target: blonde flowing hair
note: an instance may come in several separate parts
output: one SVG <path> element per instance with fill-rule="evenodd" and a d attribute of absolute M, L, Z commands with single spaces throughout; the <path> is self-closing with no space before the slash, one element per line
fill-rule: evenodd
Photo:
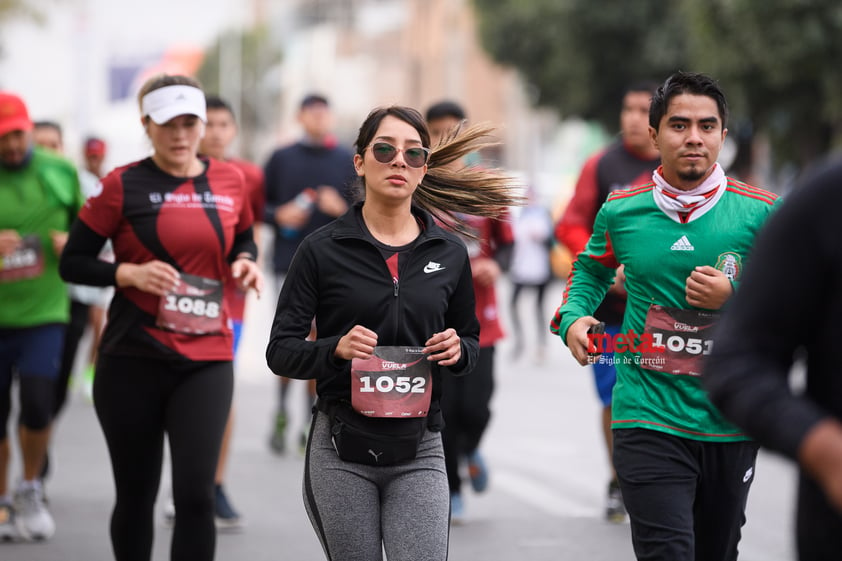
<path fill-rule="evenodd" d="M 472 236 L 461 214 L 499 218 L 508 207 L 524 205 L 523 185 L 518 185 L 518 181 L 499 169 L 475 165 L 469 166 L 460 164 L 469 153 L 500 144 L 493 136 L 494 128 L 487 124 L 478 124 L 466 128 L 460 127 L 453 130 L 432 149 L 427 165 L 428 171 L 414 193 L 413 203 L 428 212 L 440 222 L 463 234 Z M 431 137 L 425 121 L 417 110 L 403 106 L 388 106 L 374 109 L 362 124 L 355 144 L 357 154 L 362 156 L 365 149 L 371 142 L 382 120 L 387 116 L 392 116 L 409 124 L 418 131 L 423 146 L 431 149 Z"/>

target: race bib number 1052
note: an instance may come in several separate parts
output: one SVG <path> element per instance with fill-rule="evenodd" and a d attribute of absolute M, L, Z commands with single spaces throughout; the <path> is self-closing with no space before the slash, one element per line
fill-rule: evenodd
<path fill-rule="evenodd" d="M 358 412 L 369 417 L 425 417 L 428 412 L 431 399 L 432 387 L 430 365 L 420 347 L 380 346 L 374 348 L 374 356 L 368 360 L 356 359 L 352 360 L 352 406 Z"/>

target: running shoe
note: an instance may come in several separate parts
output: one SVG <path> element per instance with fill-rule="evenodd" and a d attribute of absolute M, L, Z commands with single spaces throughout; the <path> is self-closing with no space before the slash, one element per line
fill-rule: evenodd
<path fill-rule="evenodd" d="M 626 511 L 618 482 L 616 480 L 612 480 L 609 484 L 606 502 L 606 508 L 605 512 L 606 520 L 616 523 L 621 523 L 625 521 L 626 517 Z"/>
<path fill-rule="evenodd" d="M 40 484 L 23 483 L 18 489 L 14 496 L 15 524 L 18 532 L 25 540 L 45 540 L 51 538 L 55 532 L 55 523 L 45 504 Z"/>
<path fill-rule="evenodd" d="M 222 485 L 215 485 L 215 520 L 216 526 L 219 530 L 228 531 L 236 531 L 242 528 L 242 522 L 239 514 L 231 505 L 224 491 Z"/>
<path fill-rule="evenodd" d="M 283 454 L 286 447 L 285 436 L 285 432 L 287 421 L 284 413 L 277 413 L 275 421 L 275 425 L 269 443 L 270 449 L 277 454 Z"/>
<path fill-rule="evenodd" d="M 471 482 L 472 487 L 475 492 L 480 493 L 487 489 L 489 477 L 487 467 L 483 458 L 477 449 L 468 455 L 468 472 Z"/>
<path fill-rule="evenodd" d="M 465 523 L 465 509 L 462 497 L 460 493 L 451 493 L 450 498 L 450 521 L 452 525 L 461 525 Z"/>
<path fill-rule="evenodd" d="M 15 523 L 15 512 L 12 504 L 5 500 L 0 503 L 0 542 L 7 542 L 16 540 L 19 536 Z"/>

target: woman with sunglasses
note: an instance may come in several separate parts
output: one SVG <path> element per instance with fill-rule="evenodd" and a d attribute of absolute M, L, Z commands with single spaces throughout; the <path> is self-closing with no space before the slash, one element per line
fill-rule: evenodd
<path fill-rule="evenodd" d="M 160 75 L 150 78 L 139 91 L 141 122 L 153 148 L 152 156 L 116 169 L 102 180 L 101 191 L 87 201 L 73 227 L 59 267 L 66 281 L 95 286 L 116 285 L 100 347 L 93 390 L 96 413 L 108 445 L 117 496 L 109 527 L 115 560 L 150 560 L 153 540 L 153 512 L 160 480 L 165 435 L 170 445 L 174 502 L 178 513 L 172 536 L 171 559 L 212 560 L 215 553 L 214 476 L 233 391 L 233 337 L 223 287 L 230 277 L 244 290 L 261 290 L 262 276 L 256 264 L 251 209 L 246 198 L 243 174 L 229 163 L 196 156 L 206 121 L 206 98 L 195 79 L 183 76 Z M 97 255 L 107 239 L 111 239 L 116 263 L 101 262 Z"/>
<path fill-rule="evenodd" d="M 373 110 L 359 129 L 354 164 L 360 180 L 360 200 L 341 218 L 308 236 L 299 247 L 280 295 L 266 354 L 271 371 L 296 378 L 316 379 L 318 399 L 307 447 L 304 481 L 304 504 L 328 560 L 365 561 L 381 560 L 383 549 L 390 561 L 439 561 L 447 558 L 449 531 L 449 493 L 440 433 L 443 425 L 439 402 L 441 376 L 468 374 L 477 360 L 479 327 L 475 314 L 470 264 L 464 243 L 437 223 L 444 222 L 461 228 L 456 213 L 494 216 L 516 201 L 508 179 L 494 170 L 475 168 L 452 170 L 447 165 L 488 144 L 489 128 L 474 127 L 430 150 L 430 136 L 422 116 L 412 108 L 393 106 Z M 420 418 L 420 434 L 408 453 L 385 440 L 396 425 L 412 426 Z M 315 317 L 318 340 L 307 341 L 311 318 Z M 348 427 L 364 426 L 369 436 L 356 438 Z"/>

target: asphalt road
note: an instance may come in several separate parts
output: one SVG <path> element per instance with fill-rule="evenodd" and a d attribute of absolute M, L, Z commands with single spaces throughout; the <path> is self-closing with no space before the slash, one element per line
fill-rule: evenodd
<path fill-rule="evenodd" d="M 633 560 L 628 524 L 612 525 L 601 518 L 609 467 L 600 441 L 599 411 L 590 372 L 576 365 L 561 342 L 546 333 L 547 353 L 539 362 L 532 351 L 538 336 L 531 293 L 525 293 L 520 303 L 529 342 L 520 359 L 514 359 L 510 339 L 498 345 L 494 418 L 482 446 L 492 473 L 490 487 L 483 495 L 465 494 L 468 522 L 452 529 L 450 559 L 494 561 Z M 303 383 L 294 385 L 293 406 L 297 412 L 288 436 L 290 452 L 280 457 L 271 453 L 267 444 L 276 398 L 277 379 L 265 367 L 264 352 L 275 303 L 267 294 L 261 301 L 250 300 L 237 372 L 235 396 L 237 421 L 227 483 L 228 495 L 247 520 L 242 532 L 217 536 L 217 559 L 221 561 L 317 560 L 325 558 L 304 511 L 301 495 L 303 460 L 297 450 L 296 439 L 304 418 Z M 58 532 L 46 543 L 0 544 L 0 561 L 87 561 L 111 559 L 107 529 L 113 494 L 107 451 L 91 405 L 77 390 L 57 428 L 53 456 L 54 473 L 47 488 Z M 777 457 L 761 452 L 750 498 L 740 557 L 742 561 L 782 561 L 791 559 L 791 513 L 795 474 L 791 465 Z M 169 532 L 158 515 L 153 560 L 168 560 Z M 548 290 L 544 325 L 562 296 L 560 283 Z M 510 288 L 504 279 L 499 286 L 501 300 L 505 302 Z M 169 492 L 168 474 L 165 467 L 160 497 Z M 13 483 L 20 470 L 14 457 Z M 504 305 L 502 314 L 508 325 L 508 311 Z"/>

